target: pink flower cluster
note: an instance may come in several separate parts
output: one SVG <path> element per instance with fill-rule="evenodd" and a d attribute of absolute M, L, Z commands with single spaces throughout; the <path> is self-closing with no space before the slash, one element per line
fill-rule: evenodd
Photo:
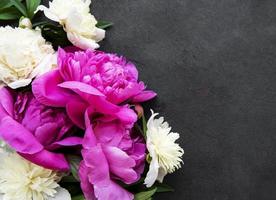
<path fill-rule="evenodd" d="M 134 127 L 138 114 L 129 106 L 152 99 L 156 96 L 154 92 L 147 90 L 143 82 L 138 82 L 138 73 L 134 64 L 119 56 L 98 51 L 89 50 L 83 51 L 71 48 L 58 50 L 58 68 L 51 71 L 35 79 L 32 84 L 32 92 L 14 91 L 3 87 L 0 92 L 0 137 L 10 146 L 23 157 L 36 164 L 54 170 L 65 171 L 69 170 L 69 164 L 65 152 L 81 149 L 80 154 L 82 158 L 79 169 L 79 175 L 83 192 L 87 200 L 97 199 L 102 200 L 128 200 L 133 199 L 133 195 L 120 186 L 119 182 L 131 184 L 139 180 L 144 169 L 146 148 L 144 140 Z"/>

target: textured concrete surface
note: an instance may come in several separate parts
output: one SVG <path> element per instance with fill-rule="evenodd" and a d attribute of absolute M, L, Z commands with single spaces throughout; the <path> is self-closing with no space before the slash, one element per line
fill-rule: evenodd
<path fill-rule="evenodd" d="M 114 27 L 107 32 L 107 38 L 102 44 L 102 50 L 110 52 L 116 52 L 125 56 L 136 63 L 140 71 L 140 77 L 147 83 L 148 87 L 158 92 L 159 96 L 156 100 L 146 105 L 165 116 L 172 126 L 174 131 L 181 133 L 180 143 L 185 148 L 184 167 L 180 171 L 166 178 L 166 182 L 176 188 L 174 193 L 157 196 L 155 199 L 164 200 L 276 200 L 276 0 L 119 0 L 94 0 L 92 10 L 96 17 L 114 22 Z"/>

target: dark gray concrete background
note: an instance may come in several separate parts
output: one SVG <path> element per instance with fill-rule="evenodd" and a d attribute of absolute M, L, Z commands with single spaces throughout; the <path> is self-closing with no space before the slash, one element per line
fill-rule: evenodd
<path fill-rule="evenodd" d="M 141 79 L 147 83 L 148 87 L 156 91 L 159 95 L 158 99 L 148 105 L 165 116 L 172 126 L 174 131 L 181 133 L 180 143 L 185 150 L 184 167 L 176 173 L 167 177 L 165 181 L 175 188 L 176 192 L 158 196 L 154 199 L 163 200 L 276 200 L 276 0 L 118 0 L 93 0 L 92 13 L 99 19 L 104 19 L 114 22 L 114 27 L 107 32 L 107 38 L 102 44 L 101 50 L 116 52 L 125 56 L 136 63 L 139 69 Z"/>

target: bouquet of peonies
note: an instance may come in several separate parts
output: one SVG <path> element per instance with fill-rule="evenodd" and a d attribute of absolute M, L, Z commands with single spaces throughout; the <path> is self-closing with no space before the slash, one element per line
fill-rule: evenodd
<path fill-rule="evenodd" d="M 158 114 L 153 112 L 150 118 L 146 121 L 141 103 L 156 97 L 156 93 L 147 89 L 144 83 L 138 80 L 138 73 L 135 65 L 124 58 L 115 54 L 94 50 L 99 47 L 98 42 L 105 38 L 105 29 L 113 24 L 103 21 L 98 22 L 90 12 L 90 0 L 54 0 L 49 3 L 49 8 L 39 4 L 41 0 L 0 0 L 0 20 L 19 20 L 19 26 L 15 28 L 8 26 L 0 27 L 0 140 L 0 200 L 96 200 L 149 200 L 157 192 L 164 192 L 173 191 L 170 187 L 162 183 L 165 175 L 172 172 L 181 167 L 183 150 L 175 141 L 179 138 L 179 134 L 172 132 L 168 123 L 162 118 L 156 118 Z M 49 20 L 44 21 L 34 18 L 35 14 L 41 10 Z"/>

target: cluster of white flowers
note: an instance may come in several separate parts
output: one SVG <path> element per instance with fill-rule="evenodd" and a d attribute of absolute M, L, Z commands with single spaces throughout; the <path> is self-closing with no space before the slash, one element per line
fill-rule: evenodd
<path fill-rule="evenodd" d="M 43 168 L 32 163 L 24 159 L 15 153 L 9 153 L 0 148 L 1 149 L 0 154 L 1 165 L 0 166 L 0 200 L 39 200 L 71 200 L 71 197 L 68 191 L 60 187 L 58 183 L 62 177 L 56 172 L 48 169 Z"/>
<path fill-rule="evenodd" d="M 104 39 L 105 35 L 105 31 L 96 27 L 97 21 L 94 16 L 90 12 L 90 8 L 91 0 L 54 0 L 49 3 L 49 8 L 42 5 L 38 7 L 37 11 L 39 10 L 44 11 L 45 16 L 50 19 L 61 24 L 65 28 L 63 29 L 67 32 L 67 36 L 69 40 L 73 45 L 82 49 L 89 49 L 87 48 L 94 49 L 99 48 L 98 42 Z"/>
<path fill-rule="evenodd" d="M 36 76 L 44 73 L 52 69 L 55 65 L 56 60 L 52 46 L 45 41 L 41 34 L 40 30 L 35 30 L 20 28 L 13 28 L 9 26 L 4 27 L 0 27 L 0 83 L 3 85 L 7 85 L 14 89 L 21 87 L 26 86 L 31 83 L 32 79 Z"/>

